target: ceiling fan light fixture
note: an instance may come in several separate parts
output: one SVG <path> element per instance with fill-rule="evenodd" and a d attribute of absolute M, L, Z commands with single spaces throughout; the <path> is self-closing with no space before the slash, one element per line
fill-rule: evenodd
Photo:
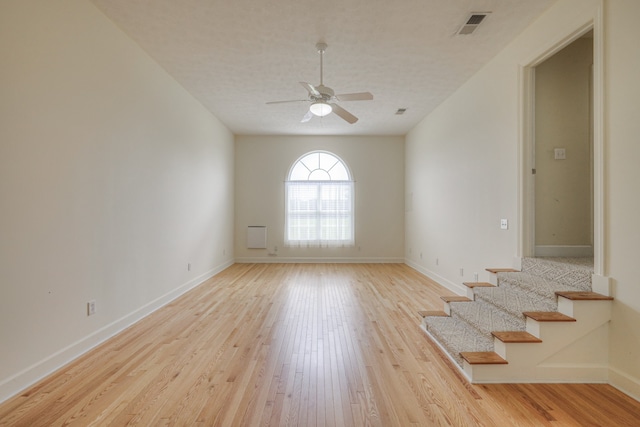
<path fill-rule="evenodd" d="M 327 115 L 331 113 L 332 109 L 331 105 L 328 104 L 323 101 L 318 101 L 311 104 L 310 109 L 311 113 L 312 113 L 317 116 L 322 117 Z"/>

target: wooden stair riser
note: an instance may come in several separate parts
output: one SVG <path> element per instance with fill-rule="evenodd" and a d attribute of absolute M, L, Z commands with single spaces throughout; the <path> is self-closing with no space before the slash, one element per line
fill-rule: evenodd
<path fill-rule="evenodd" d="M 558 326 L 569 324 L 578 325 L 575 329 L 579 331 L 590 331 L 607 322 L 611 319 L 611 313 L 612 301 L 571 301 L 563 298 L 562 304 L 559 298 L 559 309 L 562 305 L 561 313 L 576 319 L 576 322 L 538 322 L 530 318 L 526 319 L 526 331 L 546 342 L 549 336 L 557 335 Z"/>
<path fill-rule="evenodd" d="M 564 297 L 558 296 L 557 300 L 558 304 L 558 311 L 561 313 L 574 318 L 582 320 L 594 315 L 609 319 L 611 318 L 612 301 L 608 300 L 571 300 Z"/>
<path fill-rule="evenodd" d="M 468 297 L 456 296 L 452 296 L 450 297 L 441 297 L 441 298 L 444 302 L 444 306 L 443 308 L 445 313 L 449 316 L 451 315 L 451 308 L 449 303 L 449 299 L 451 299 L 451 302 L 467 302 L 472 301 L 474 300 Z"/>
<path fill-rule="evenodd" d="M 607 369 L 598 369 L 599 364 L 606 365 L 607 354 L 604 347 L 600 345 L 607 333 L 606 324 L 611 318 L 612 301 L 571 300 L 559 296 L 558 301 L 564 315 L 575 318 L 576 322 L 555 322 L 537 321 L 527 317 L 526 328 L 527 332 L 541 339 L 542 343 L 506 343 L 495 338 L 494 343 L 494 351 L 503 358 L 508 361 L 509 365 L 470 365 L 465 362 L 463 369 L 472 383 L 492 382 L 547 381 L 573 380 L 580 378 L 585 381 L 606 381 Z M 557 358 L 566 360 L 562 363 L 558 363 Z"/>
<path fill-rule="evenodd" d="M 515 366 L 511 364 L 501 365 L 472 365 L 464 361 L 463 364 L 463 371 L 472 383 L 485 383 L 508 382 L 518 382 L 518 378 L 535 378 L 535 368 L 523 366 Z M 511 379 L 511 378 L 517 379 L 515 381 Z"/>
<path fill-rule="evenodd" d="M 606 346 L 598 345 L 602 339 L 604 329 L 604 337 L 606 341 L 606 324 L 600 326 L 581 335 L 574 340 L 570 341 L 563 337 L 558 340 L 551 340 L 538 343 L 511 343 L 495 342 L 494 351 L 512 365 L 523 366 L 539 366 L 553 359 L 564 357 L 564 365 L 587 363 L 595 365 L 608 358 Z M 571 324 L 557 325 L 561 328 L 566 327 L 565 332 L 570 333 L 576 332 L 575 328 L 570 328 Z"/>
<path fill-rule="evenodd" d="M 527 319 L 527 331 L 533 335 L 538 336 L 542 339 L 543 343 L 541 343 L 543 347 L 548 347 L 551 349 L 556 349 L 564 347 L 567 344 L 578 339 L 600 325 L 587 325 L 581 322 L 561 322 L 557 323 L 551 322 L 537 322 L 531 319 Z"/>
<path fill-rule="evenodd" d="M 529 336 L 523 331 L 517 335 L 526 335 L 521 339 L 526 339 L 528 342 L 516 340 L 512 341 L 507 341 L 500 339 L 500 335 L 494 335 L 494 351 L 503 358 L 508 361 L 507 355 L 513 353 L 508 351 L 508 349 L 523 349 L 526 351 L 531 351 L 533 345 L 541 344 L 542 342 L 540 339 L 529 334 Z"/>
<path fill-rule="evenodd" d="M 494 351 L 503 358 L 513 364 L 529 366 L 530 365 L 534 365 L 543 360 L 551 354 L 553 350 L 550 351 L 551 343 L 505 343 L 495 339 L 494 344 Z"/>
<path fill-rule="evenodd" d="M 498 286 L 498 275 L 495 273 L 489 273 L 489 278 L 488 282 L 496 286 Z"/>
<path fill-rule="evenodd" d="M 495 287 L 495 285 L 489 282 L 464 282 L 463 284 L 466 288 L 466 297 L 472 300 L 475 300 L 475 296 L 474 289 L 477 288 L 491 287 Z"/>
<path fill-rule="evenodd" d="M 489 273 L 489 281 L 487 281 L 495 286 L 498 286 L 498 272 L 518 272 L 518 270 L 509 268 L 496 268 L 498 269 L 490 268 L 486 268 L 488 269 L 484 269 Z"/>
<path fill-rule="evenodd" d="M 597 383 L 607 382 L 608 376 L 608 370 L 606 363 L 592 364 L 532 365 L 510 363 L 506 365 L 470 365 L 465 362 L 463 368 L 465 375 L 471 382 L 476 384 L 485 383 L 511 383 L 544 382 L 574 382 Z"/>

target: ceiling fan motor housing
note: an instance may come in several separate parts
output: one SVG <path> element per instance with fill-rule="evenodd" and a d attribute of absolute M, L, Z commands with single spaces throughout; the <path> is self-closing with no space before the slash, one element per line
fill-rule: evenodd
<path fill-rule="evenodd" d="M 315 87 L 317 88 L 316 89 L 322 96 L 320 99 L 327 101 L 331 100 L 335 95 L 334 91 L 330 88 L 323 85 L 319 85 Z"/>

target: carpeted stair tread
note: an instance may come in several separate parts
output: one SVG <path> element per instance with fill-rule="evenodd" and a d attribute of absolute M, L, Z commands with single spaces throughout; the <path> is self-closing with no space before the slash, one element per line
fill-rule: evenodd
<path fill-rule="evenodd" d="M 476 289 L 474 290 L 476 300 L 480 300 L 495 306 L 497 308 L 505 311 L 516 317 L 523 317 L 523 312 L 528 311 L 557 311 L 557 303 L 556 298 L 543 298 L 534 292 L 530 292 L 516 287 L 511 288 L 503 286 L 499 287 Z"/>
<path fill-rule="evenodd" d="M 587 291 L 591 291 L 591 278 L 593 271 L 593 258 L 569 258 L 550 257 L 546 258 L 524 258 L 522 262 L 523 272 L 529 274 L 543 278 L 547 280 L 554 281 L 561 285 L 565 285 Z"/>
<path fill-rule="evenodd" d="M 521 316 L 517 317 L 501 310 L 496 310 L 494 306 L 480 300 L 466 303 L 450 303 L 451 313 L 452 317 L 462 319 L 483 333 L 489 336 L 492 331 L 520 330 L 524 330 L 526 325 L 525 319 Z"/>
<path fill-rule="evenodd" d="M 461 367 L 462 361 L 461 352 L 473 352 L 494 351 L 493 342 L 493 338 L 489 336 L 482 334 L 463 320 L 451 317 L 432 316 L 423 318 L 423 324 L 425 328 L 446 350 Z"/>
<path fill-rule="evenodd" d="M 555 299 L 555 293 L 559 291 L 591 291 L 590 282 L 587 288 L 584 288 L 585 284 L 582 284 L 583 287 L 575 287 L 564 283 L 527 273 L 523 272 L 521 273 L 500 273 L 498 276 L 498 282 L 500 287 L 514 287 L 531 294 L 534 299 L 538 296 L 550 299 Z"/>
<path fill-rule="evenodd" d="M 497 338 L 511 342 L 538 342 L 539 340 L 526 332 L 526 316 L 543 321 L 571 321 L 575 320 L 558 312 L 557 293 L 562 296 L 572 298 L 592 299 L 609 298 L 604 296 L 596 296 L 591 291 L 591 278 L 593 274 L 593 258 L 523 258 L 521 271 L 510 269 L 493 269 L 497 275 L 497 287 L 474 282 L 464 283 L 474 292 L 474 301 L 460 296 L 442 298 L 448 305 L 450 316 L 432 315 L 423 318 L 423 326 L 462 367 L 462 358 L 459 353 L 478 354 L 483 357 L 494 351 L 492 331 Z"/>

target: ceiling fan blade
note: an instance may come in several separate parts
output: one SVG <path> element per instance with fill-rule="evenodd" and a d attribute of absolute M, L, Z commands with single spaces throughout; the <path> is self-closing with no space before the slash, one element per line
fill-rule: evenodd
<path fill-rule="evenodd" d="M 301 122 L 301 123 L 305 123 L 309 121 L 310 121 L 313 116 L 313 113 L 309 110 L 302 119 Z"/>
<path fill-rule="evenodd" d="M 332 108 L 332 112 L 351 124 L 353 124 L 358 121 L 358 118 L 341 107 L 334 103 L 330 104 Z"/>
<path fill-rule="evenodd" d="M 280 101 L 276 101 L 266 102 L 266 104 L 278 104 L 285 103 L 302 102 L 307 102 L 310 100 L 306 99 L 304 100 L 292 100 Z"/>
<path fill-rule="evenodd" d="M 299 82 L 309 93 L 310 95 L 317 96 L 321 96 L 320 92 L 318 92 L 316 88 L 312 85 L 306 82 Z"/>
<path fill-rule="evenodd" d="M 356 93 L 344 94 L 336 95 L 336 98 L 340 101 L 356 101 L 369 100 L 373 100 L 373 95 L 369 92 L 362 92 L 360 93 Z"/>

